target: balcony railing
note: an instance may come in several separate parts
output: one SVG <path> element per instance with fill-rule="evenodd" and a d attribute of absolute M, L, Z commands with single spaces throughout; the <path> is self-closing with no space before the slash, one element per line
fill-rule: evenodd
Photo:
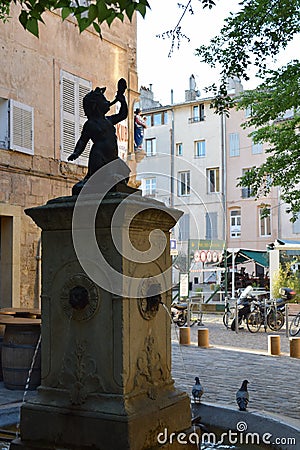
<path fill-rule="evenodd" d="M 192 117 L 188 119 L 188 122 L 189 124 L 194 123 L 201 122 L 205 120 L 205 116 L 200 116 L 198 117 Z"/>

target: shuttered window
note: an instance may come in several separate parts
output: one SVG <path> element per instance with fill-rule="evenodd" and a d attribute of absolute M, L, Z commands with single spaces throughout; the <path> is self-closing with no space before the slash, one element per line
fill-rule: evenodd
<path fill-rule="evenodd" d="M 61 121 L 62 125 L 61 134 L 61 160 L 66 161 L 68 157 L 74 150 L 76 143 L 80 136 L 82 129 L 84 123 L 87 119 L 84 113 L 82 104 L 83 98 L 92 88 L 91 82 L 78 77 L 63 71 L 61 73 Z M 75 160 L 75 164 L 87 165 L 91 143 L 89 140 L 85 150 L 79 158 Z"/>
<path fill-rule="evenodd" d="M 14 100 L 10 100 L 9 116 L 10 130 L 10 142 L 9 146 L 11 150 L 16 150 L 25 153 L 30 154 L 34 154 L 34 123 L 33 108 L 27 105 L 18 102 Z"/>
<path fill-rule="evenodd" d="M 189 214 L 185 214 L 179 219 L 178 224 L 178 240 L 181 241 L 187 241 L 190 237 L 189 232 L 190 234 L 190 216 Z"/>
<path fill-rule="evenodd" d="M 217 212 L 213 212 L 209 213 L 206 213 L 206 239 L 218 239 L 218 216 Z"/>
<path fill-rule="evenodd" d="M 240 154 L 240 140 L 239 133 L 230 133 L 229 136 L 229 155 L 232 156 L 239 156 Z"/>

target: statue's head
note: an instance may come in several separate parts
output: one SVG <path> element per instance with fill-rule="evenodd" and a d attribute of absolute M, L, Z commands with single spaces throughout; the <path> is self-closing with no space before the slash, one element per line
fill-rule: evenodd
<path fill-rule="evenodd" d="M 106 88 L 104 87 L 102 88 L 96 87 L 96 89 L 89 92 L 83 99 L 83 107 L 85 114 L 88 118 L 99 114 L 100 113 L 105 114 L 109 111 L 110 107 L 110 102 L 106 98 L 104 94 Z"/>

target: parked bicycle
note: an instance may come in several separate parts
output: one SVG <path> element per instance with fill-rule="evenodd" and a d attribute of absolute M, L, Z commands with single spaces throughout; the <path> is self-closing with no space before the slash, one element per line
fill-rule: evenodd
<path fill-rule="evenodd" d="M 300 333 L 300 311 L 292 320 L 290 324 L 289 331 L 290 336 L 294 337 L 298 334 Z"/>
<path fill-rule="evenodd" d="M 237 304 L 226 303 L 225 310 L 223 317 L 223 323 L 225 327 L 234 331 L 236 326 L 236 322 L 235 318 L 236 314 L 236 308 L 238 312 L 238 325 L 240 326 L 243 320 L 246 322 L 248 314 L 250 313 L 250 308 L 252 301 L 257 298 L 252 295 L 253 290 L 252 286 L 247 286 L 240 294 L 237 300 Z"/>
<path fill-rule="evenodd" d="M 251 311 L 247 317 L 247 328 L 251 333 L 255 333 L 259 331 L 262 325 L 266 328 L 269 327 L 273 331 L 279 331 L 284 324 L 285 320 L 284 316 L 282 312 L 276 308 L 276 304 L 271 304 L 266 302 L 258 301 L 253 301 L 251 307 Z"/>

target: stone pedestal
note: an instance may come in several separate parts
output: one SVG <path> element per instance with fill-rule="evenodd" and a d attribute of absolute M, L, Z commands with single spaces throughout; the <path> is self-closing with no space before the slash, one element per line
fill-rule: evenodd
<path fill-rule="evenodd" d="M 126 280 L 123 286 L 113 286 L 110 292 L 106 285 L 114 279 L 90 252 L 87 243 L 87 265 L 76 255 L 72 235 L 72 219 L 76 197 L 65 197 L 53 200 L 42 206 L 25 211 L 42 229 L 42 382 L 36 399 L 26 403 L 21 407 L 20 439 L 11 443 L 11 450 L 56 449 L 140 450 L 158 447 L 157 435 L 167 429 L 169 434 L 190 428 L 191 420 L 189 399 L 187 395 L 175 389 L 171 374 L 171 354 L 170 319 L 165 309 L 156 301 L 161 299 L 169 308 L 171 301 L 171 291 L 158 294 L 155 276 L 161 275 L 167 286 L 170 282 L 168 269 L 171 265 L 169 246 L 169 232 L 182 213 L 166 208 L 163 204 L 137 196 L 131 200 L 126 194 L 109 193 L 101 203 L 95 221 L 95 235 L 101 252 L 109 266 L 123 275 Z M 167 243 L 165 251 L 161 237 L 153 242 L 153 246 L 162 251 L 157 259 L 143 263 L 122 256 L 128 245 L 126 241 L 126 227 L 136 211 L 140 211 L 129 224 L 129 234 L 132 245 L 141 252 L 146 252 L 149 247 L 149 233 L 158 228 L 163 231 Z M 114 223 L 114 230 L 118 237 L 119 252 L 112 239 L 111 228 L 113 216 L 124 199 L 127 203 L 123 211 L 123 219 Z M 97 195 L 86 197 L 86 216 L 88 222 L 90 213 L 97 203 Z M 131 298 L 117 292 L 127 292 L 132 279 L 131 291 L 139 293 Z M 90 232 L 82 221 L 82 234 Z M 89 275 L 81 266 L 91 267 Z M 107 282 L 97 284 L 97 277 Z"/>

